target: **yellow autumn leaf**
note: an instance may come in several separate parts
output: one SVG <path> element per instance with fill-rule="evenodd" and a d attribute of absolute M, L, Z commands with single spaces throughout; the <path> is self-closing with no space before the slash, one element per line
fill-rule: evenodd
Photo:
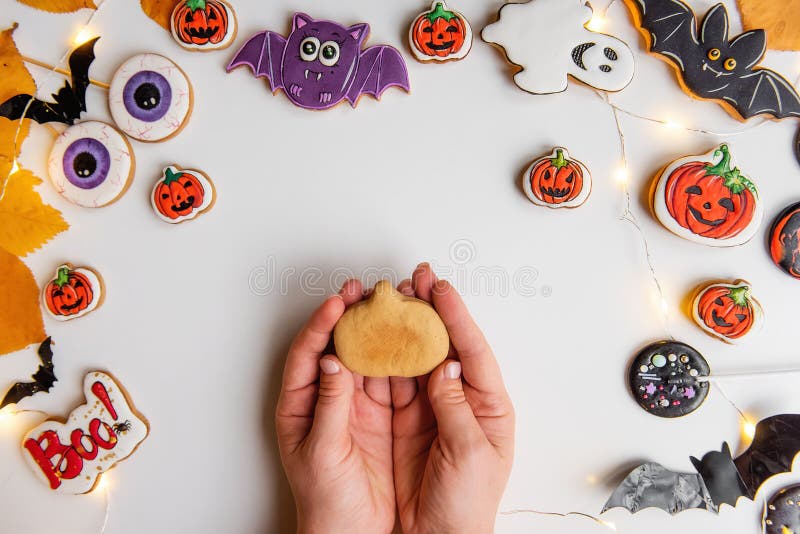
<path fill-rule="evenodd" d="M 0 308 L 0 355 L 22 349 L 33 343 L 39 343 L 46 338 L 42 317 L 39 288 L 30 270 L 19 258 L 0 247 L 0 300 L 3 304 Z"/>
<path fill-rule="evenodd" d="M 800 27 L 797 23 L 800 13 L 800 0 L 787 0 L 767 2 L 760 0 L 739 0 L 739 5 L 744 27 L 748 30 L 765 29 L 767 36 L 768 48 L 779 50 L 800 50 Z"/>
<path fill-rule="evenodd" d="M 4 102 L 10 98 L 20 93 L 29 94 L 34 94 L 36 90 L 36 86 L 32 77 L 26 68 L 19 52 L 13 40 L 13 31 L 17 28 L 17 23 L 11 27 L 1 32 L 0 33 L 0 103 Z"/>
<path fill-rule="evenodd" d="M 170 18 L 173 11 L 179 0 L 141 0 L 141 5 L 142 9 L 146 15 L 168 31 L 170 31 Z"/>
<path fill-rule="evenodd" d="M 98 9 L 92 0 L 17 0 L 21 3 L 40 10 L 56 13 L 67 13 L 76 11 L 83 8 Z"/>

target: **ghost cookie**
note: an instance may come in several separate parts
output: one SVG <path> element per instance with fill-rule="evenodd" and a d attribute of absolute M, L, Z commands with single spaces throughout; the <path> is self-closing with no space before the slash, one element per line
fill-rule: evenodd
<path fill-rule="evenodd" d="M 133 178 L 135 167 L 133 152 L 127 138 L 110 125 L 96 121 L 85 121 L 68 127 L 56 140 L 50 153 L 48 167 L 50 180 L 57 191 L 69 201 L 82 207 L 101 207 L 113 202 L 122 196 L 129 186 Z"/>
<path fill-rule="evenodd" d="M 763 515 L 763 534 L 789 534 L 800 533 L 800 484 L 780 489 L 765 505 Z"/>
<path fill-rule="evenodd" d="M 742 280 L 737 280 L 733 284 L 723 283 L 713 283 L 702 286 L 696 294 L 692 304 L 692 317 L 699 327 L 709 334 L 729 343 L 737 343 L 750 333 L 758 331 L 762 326 L 764 318 L 764 312 L 759 302 L 752 296 L 750 284 Z"/>
<path fill-rule="evenodd" d="M 396 376 L 413 377 L 427 374 L 446 358 L 449 348 L 449 337 L 444 324 L 434 309 L 427 303 L 416 298 L 404 296 L 393 288 L 390 282 L 384 280 L 378 283 L 369 299 L 350 306 L 337 323 L 334 330 L 334 342 L 337 355 L 348 369 L 364 376 L 375 377 Z"/>
<path fill-rule="evenodd" d="M 663 226 L 678 236 L 702 244 L 718 247 L 736 246 L 746 243 L 755 235 L 763 219 L 763 202 L 755 185 L 735 164 L 727 144 L 721 146 L 705 155 L 684 157 L 668 165 L 657 179 L 652 200 L 654 213 Z"/>
<path fill-rule="evenodd" d="M 523 175 L 522 183 L 524 192 L 530 201 L 537 205 L 552 208 L 574 208 L 583 204 L 589 197 L 592 185 L 589 170 L 580 162 L 571 158 L 566 148 L 555 148 L 552 154 L 538 159 L 529 166 Z"/>
<path fill-rule="evenodd" d="M 442 62 L 462 59 L 467 56 L 472 47 L 473 33 L 471 27 L 467 19 L 457 11 L 449 9 L 443 1 L 435 0 L 429 10 L 418 15 L 411 26 L 409 32 L 409 42 L 410 48 L 416 59 L 421 62 Z"/>
<path fill-rule="evenodd" d="M 190 50 L 201 51 L 219 50 L 228 47 L 235 39 L 237 27 L 237 19 L 232 7 L 225 0 L 180 0 L 175 6 L 170 18 L 170 27 L 173 38 L 182 47 Z"/>
<path fill-rule="evenodd" d="M 160 179 L 156 183 L 151 193 L 151 204 L 156 215 L 163 221 L 174 224 L 193 219 L 211 209 L 216 199 L 215 189 L 210 179 L 202 172 L 190 169 L 182 169 L 174 165 L 165 168 Z"/>
<path fill-rule="evenodd" d="M 772 260 L 783 271 L 796 279 L 800 279 L 800 202 L 789 206 L 780 213 L 773 223 L 769 235 L 769 247 Z"/>
<path fill-rule="evenodd" d="M 188 79 L 181 69 L 168 58 L 155 54 L 146 53 L 132 57 L 120 66 L 112 79 L 109 90 L 109 108 L 114 121 L 123 132 L 136 139 L 147 142 L 161 141 L 177 134 L 185 125 L 189 118 L 193 103 L 192 89 Z"/>
<path fill-rule="evenodd" d="M 698 381 L 699 377 L 707 377 L 710 373 L 709 365 L 700 353 L 688 345 L 677 341 L 662 341 L 650 345 L 641 350 L 632 362 L 629 373 L 629 385 L 631 393 L 641 408 L 654 415 L 666 418 L 673 418 L 686 415 L 696 410 L 703 403 L 709 392 L 709 383 Z"/>
<path fill-rule="evenodd" d="M 42 291 L 42 300 L 45 308 L 51 318 L 60 321 L 66 321 L 86 315 L 99 307 L 104 299 L 104 288 L 101 276 L 95 271 L 87 267 L 75 267 L 70 264 L 62 264 L 56 271 L 55 277 L 48 282 Z"/>
<path fill-rule="evenodd" d="M 507 3 L 501 8 L 498 21 L 485 27 L 481 34 L 484 41 L 500 46 L 504 51 L 509 61 L 522 69 L 514 75 L 515 84 L 525 91 L 535 94 L 560 93 L 568 88 L 568 75 L 594 88 L 609 91 L 621 91 L 632 81 L 634 73 L 634 56 L 628 45 L 616 37 L 592 31 L 586 28 L 592 17 L 592 8 L 583 0 L 531 0 L 524 3 Z"/>

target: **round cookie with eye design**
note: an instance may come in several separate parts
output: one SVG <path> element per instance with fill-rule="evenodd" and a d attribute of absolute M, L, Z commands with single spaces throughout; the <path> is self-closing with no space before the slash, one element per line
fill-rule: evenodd
<path fill-rule="evenodd" d="M 113 77 L 109 89 L 109 108 L 114 121 L 123 132 L 136 139 L 147 142 L 162 141 L 177 134 L 185 125 L 189 118 L 193 103 L 192 89 L 188 79 L 181 69 L 168 58 L 156 54 L 146 53 L 132 57 L 122 64 Z"/>
<path fill-rule="evenodd" d="M 652 200 L 654 213 L 663 226 L 678 236 L 694 242 L 716 247 L 738 246 L 749 241 L 759 229 L 764 216 L 763 203 L 756 185 L 735 165 L 733 157 L 728 146 L 724 144 L 707 154 L 682 158 L 671 163 L 663 170 L 657 179 Z"/>
<path fill-rule="evenodd" d="M 550 155 L 536 160 L 525 171 L 522 182 L 523 190 L 530 201 L 537 205 L 552 208 L 576 208 L 583 204 L 589 197 L 592 185 L 590 173 L 584 164 L 571 158 L 566 148 L 556 147 Z"/>
<path fill-rule="evenodd" d="M 183 169 L 175 165 L 165 167 L 160 179 L 155 184 L 151 194 L 151 204 L 157 216 L 163 221 L 173 224 L 191 220 L 211 209 L 216 201 L 216 191 L 209 177 L 197 170 Z"/>
<path fill-rule="evenodd" d="M 800 485 L 793 485 L 780 490 L 765 504 L 763 516 L 763 530 L 764 534 L 789 534 L 800 533 Z"/>
<path fill-rule="evenodd" d="M 70 264 L 62 264 L 56 271 L 56 276 L 47 283 L 42 293 L 42 301 L 50 317 L 59 321 L 66 321 L 78 318 L 91 312 L 101 305 L 104 298 L 105 290 L 99 273 L 87 267 L 75 267 Z"/>
<path fill-rule="evenodd" d="M 470 24 L 464 16 L 457 11 L 449 9 L 445 2 L 438 0 L 434 0 L 430 10 L 417 16 L 409 31 L 409 42 L 411 50 L 417 60 L 421 62 L 441 62 L 464 59 L 472 48 L 473 34 Z"/>
<path fill-rule="evenodd" d="M 650 345 L 641 350 L 633 360 L 629 373 L 629 389 L 641 408 L 657 417 L 672 418 L 686 415 L 698 409 L 709 393 L 709 382 L 699 382 L 697 378 L 710 376 L 710 368 L 707 362 L 699 352 L 687 344 L 675 341 L 661 341 Z"/>
<path fill-rule="evenodd" d="M 705 332 L 726 342 L 734 344 L 740 342 L 749 334 L 761 329 L 764 319 L 763 309 L 758 301 L 752 296 L 750 284 L 742 280 L 737 280 L 733 284 L 723 283 L 714 283 L 706 284 L 699 289 L 692 303 L 692 315 L 694 320 Z"/>
<path fill-rule="evenodd" d="M 50 153 L 48 166 L 50 179 L 57 191 L 69 201 L 82 207 L 101 207 L 113 202 L 123 195 L 131 183 L 134 173 L 135 165 L 133 152 L 127 138 L 110 125 L 96 121 L 85 121 L 71 126 L 58 136 Z"/>

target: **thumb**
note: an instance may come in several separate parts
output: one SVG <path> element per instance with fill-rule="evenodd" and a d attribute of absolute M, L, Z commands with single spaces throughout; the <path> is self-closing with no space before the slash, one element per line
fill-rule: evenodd
<path fill-rule="evenodd" d="M 320 360 L 320 375 L 318 397 L 310 435 L 322 442 L 330 442 L 343 435 L 348 423 L 351 404 L 354 392 L 354 381 L 352 375 L 335 356 L 327 355 Z"/>
<path fill-rule="evenodd" d="M 437 422 L 439 434 L 439 441 L 444 448 L 455 454 L 471 449 L 477 442 L 485 440 L 484 434 L 465 396 L 461 374 L 461 363 L 454 360 L 446 360 L 431 373 L 428 384 L 428 392 L 429 400 Z"/>

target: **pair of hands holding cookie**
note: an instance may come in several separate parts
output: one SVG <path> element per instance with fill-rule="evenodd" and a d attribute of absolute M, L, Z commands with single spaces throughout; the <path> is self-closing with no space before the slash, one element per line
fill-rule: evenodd
<path fill-rule="evenodd" d="M 281 458 L 296 502 L 299 532 L 391 533 L 398 520 L 403 532 L 492 532 L 499 503 L 512 466 L 514 443 L 514 411 L 491 349 L 458 294 L 448 282 L 438 280 L 428 264 L 422 264 L 397 287 L 400 292 L 431 303 L 446 326 L 452 345 L 448 358 L 428 375 L 417 377 L 369 378 L 352 373 L 332 354 L 326 353 L 333 329 L 347 307 L 364 299 L 363 287 L 357 279 L 346 282 L 338 295 L 329 298 L 316 310 L 290 347 L 275 418 Z"/>

